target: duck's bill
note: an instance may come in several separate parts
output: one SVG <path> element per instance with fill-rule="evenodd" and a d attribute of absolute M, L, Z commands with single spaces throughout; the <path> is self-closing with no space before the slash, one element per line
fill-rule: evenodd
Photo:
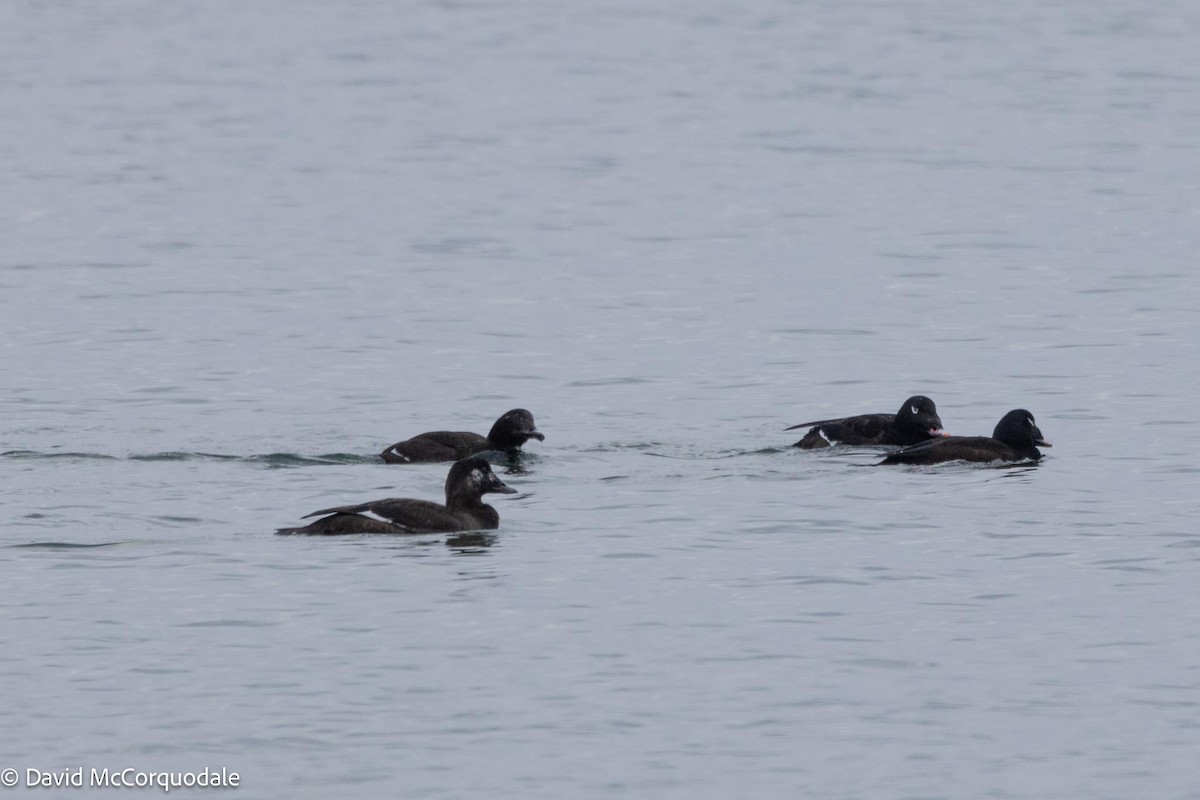
<path fill-rule="evenodd" d="M 939 438 L 950 437 L 953 435 L 948 432 L 940 428 L 932 428 L 928 430 L 929 437 L 934 438 Z"/>
<path fill-rule="evenodd" d="M 529 438 L 536 439 L 539 441 L 544 441 L 545 437 L 541 432 L 534 430 L 530 431 L 522 431 L 521 434 Z"/>
<path fill-rule="evenodd" d="M 1041 447 L 1051 448 L 1053 445 L 1048 441 L 1044 439 L 1040 438 L 1035 440 L 1035 444 Z"/>
<path fill-rule="evenodd" d="M 487 484 L 485 491 L 496 493 L 509 494 L 519 493 L 517 489 L 511 487 L 504 483 L 499 478 L 495 478 Z"/>

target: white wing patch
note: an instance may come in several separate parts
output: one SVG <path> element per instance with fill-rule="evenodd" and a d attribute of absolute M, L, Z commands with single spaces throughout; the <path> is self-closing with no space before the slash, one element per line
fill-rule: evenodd
<path fill-rule="evenodd" d="M 410 458 L 399 451 L 394 447 L 388 449 L 388 451 L 391 455 L 396 456 L 403 460 L 405 462 L 409 462 L 412 460 Z"/>
<path fill-rule="evenodd" d="M 835 443 L 825 432 L 822 428 L 817 428 L 817 433 L 826 443 L 830 445 L 834 445 Z"/>
<path fill-rule="evenodd" d="M 396 524 L 394 520 L 371 510 L 366 510 L 357 513 L 363 516 L 373 520 L 391 524 Z"/>

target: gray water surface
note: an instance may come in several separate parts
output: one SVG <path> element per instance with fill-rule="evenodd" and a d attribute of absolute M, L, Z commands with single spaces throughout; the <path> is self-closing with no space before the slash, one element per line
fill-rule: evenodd
<path fill-rule="evenodd" d="M 23 796 L 27 769 L 237 770 L 240 796 L 259 798 L 404 797 L 1200 798 L 1200 642 L 1198 498 L 1200 83 L 1200 10 L 1190 4 L 849 2 L 682 3 L 144 3 L 7 3 L 0 12 L 0 577 L 6 589 L 0 636 L 0 768 L 17 768 Z M 495 499 L 502 526 L 484 535 L 306 539 L 271 535 L 316 508 L 390 496 L 440 498 L 446 466 L 386 466 L 374 456 L 393 441 L 433 428 L 479 431 L 510 407 L 531 408 L 547 438 L 501 476 L 520 493 Z M 1054 446 L 1038 466 L 876 469 L 877 451 L 799 452 L 791 424 L 850 413 L 893 412 L 912 393 L 931 395 L 952 433 L 987 434 L 1009 408 L 1028 407 Z M 126 797 L 138 790 L 87 788 L 80 797 Z"/>

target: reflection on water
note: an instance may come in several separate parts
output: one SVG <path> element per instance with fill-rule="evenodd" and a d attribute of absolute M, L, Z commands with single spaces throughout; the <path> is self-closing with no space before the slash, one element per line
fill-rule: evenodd
<path fill-rule="evenodd" d="M 479 555 L 484 554 L 497 541 L 497 535 L 484 532 L 473 532 L 446 537 L 446 546 L 453 550 L 457 555 Z"/>

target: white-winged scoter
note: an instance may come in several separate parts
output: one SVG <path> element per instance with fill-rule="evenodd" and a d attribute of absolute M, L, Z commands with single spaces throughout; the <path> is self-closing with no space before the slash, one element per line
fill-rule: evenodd
<path fill-rule="evenodd" d="M 954 436 L 926 441 L 890 453 L 878 464 L 933 464 L 951 461 L 962 461 L 983 463 L 998 461 L 1014 462 L 1041 459 L 1041 454 L 1037 447 L 1052 447 L 1051 443 L 1044 438 L 1031 413 L 1023 409 L 1016 409 L 1007 413 L 997 424 L 991 437 L 976 437 Z"/>
<path fill-rule="evenodd" d="M 544 435 L 536 429 L 533 415 L 525 409 L 514 409 L 507 412 L 496 421 L 486 437 L 470 432 L 435 431 L 420 434 L 407 440 L 395 443 L 379 454 L 385 462 L 401 464 L 457 461 L 482 452 L 496 450 L 515 455 L 530 438 L 544 441 Z"/>
<path fill-rule="evenodd" d="M 472 457 L 457 462 L 450 468 L 445 485 L 446 505 L 418 499 L 383 499 L 355 505 L 330 508 L 308 514 L 305 518 L 318 516 L 323 517 L 304 527 L 278 529 L 277 534 L 336 535 L 374 533 L 403 534 L 457 532 L 498 528 L 500 517 L 493 507 L 482 502 L 482 495 L 486 493 L 515 494 L 517 490 L 507 486 L 493 472 L 488 462 L 484 458 Z"/>
<path fill-rule="evenodd" d="M 870 414 L 802 423 L 785 429 L 790 430 L 811 427 L 807 434 L 792 446 L 804 449 L 812 449 L 838 445 L 867 446 L 907 446 L 933 438 L 947 436 L 933 401 L 926 396 L 914 396 L 907 399 L 896 414 Z"/>

